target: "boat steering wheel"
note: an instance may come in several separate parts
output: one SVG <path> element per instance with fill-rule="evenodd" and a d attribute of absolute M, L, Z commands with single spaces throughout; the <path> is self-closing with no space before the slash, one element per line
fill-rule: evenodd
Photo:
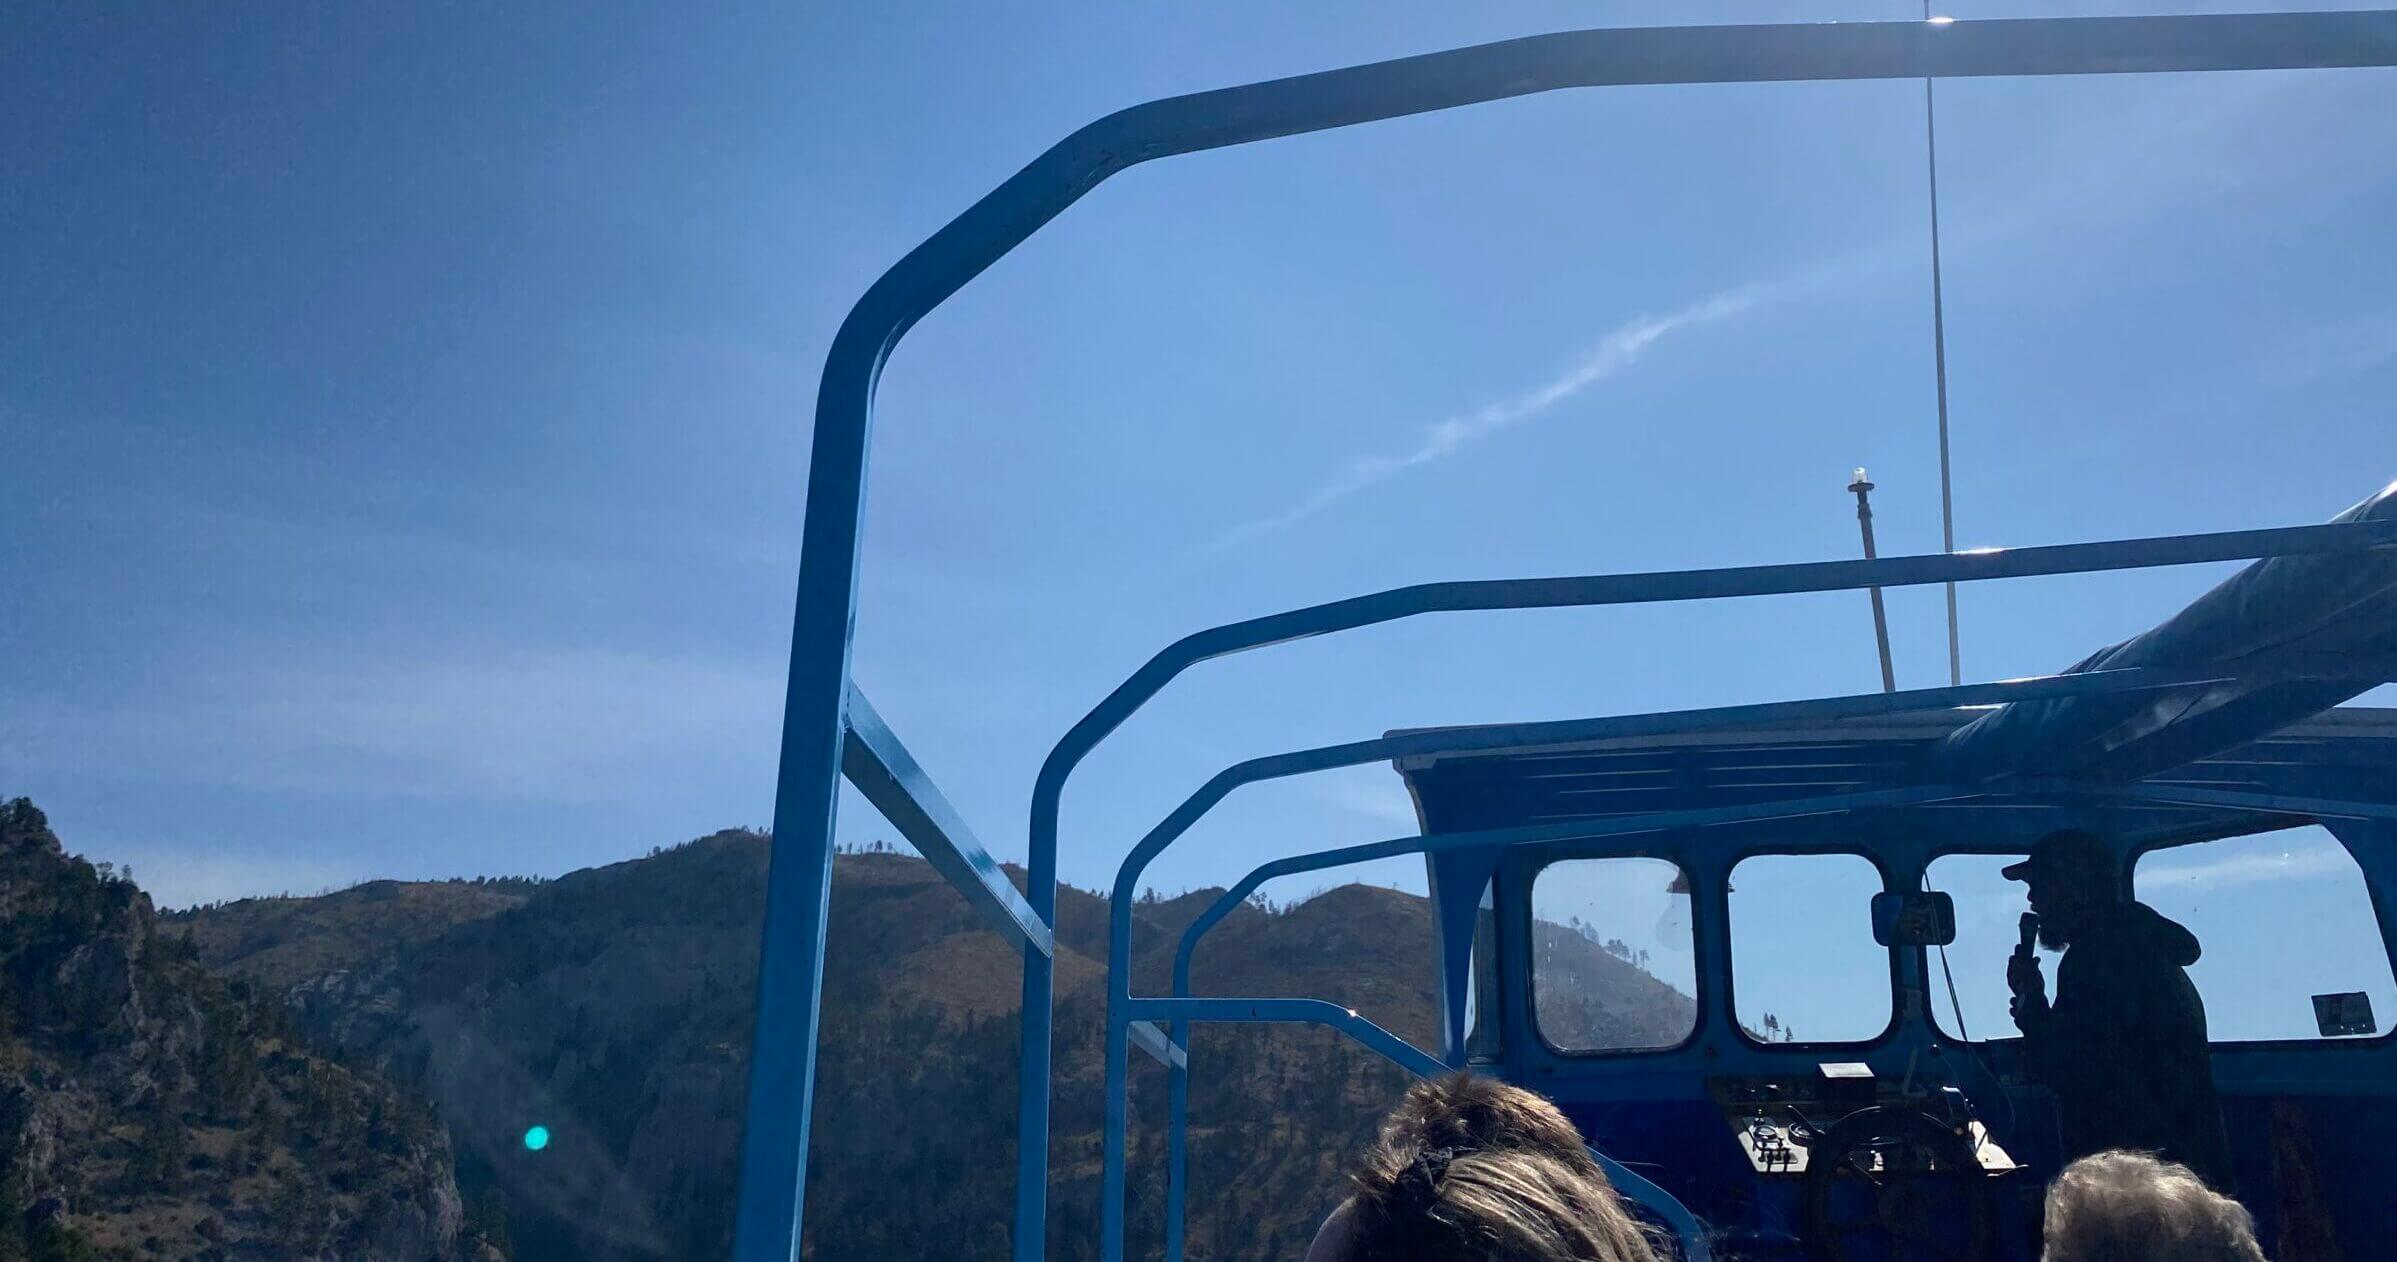
<path fill-rule="evenodd" d="M 1994 1195 L 1968 1139 L 1927 1114 L 1904 1108 L 1877 1105 L 1851 1113 L 1826 1129 L 1810 1146 L 1803 1188 L 1803 1236 L 1817 1262 L 1850 1262 L 1857 1258 L 1936 1259 L 1940 1262 L 1984 1262 L 1993 1256 Z M 1872 1236 L 1883 1242 L 1877 1247 L 1858 1243 Z"/>

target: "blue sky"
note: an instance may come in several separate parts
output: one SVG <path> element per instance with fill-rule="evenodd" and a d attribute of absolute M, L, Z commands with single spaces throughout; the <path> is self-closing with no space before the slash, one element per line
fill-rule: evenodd
<path fill-rule="evenodd" d="M 126 864 L 169 904 L 395 876 L 562 871 L 768 816 L 814 381 L 839 318 L 884 266 L 1054 139 L 1102 112 L 1159 95 L 1551 29 L 1667 21 L 1911 18 L 1908 5 L 1527 5 L 926 7 L 152 9 L 32 15 L 0 48 L 0 267 L 16 318 L 1 324 L 0 791 L 34 795 L 74 847 Z M 1885 83 L 1581 91 L 1149 165 L 1112 181 L 926 321 L 894 356 L 881 397 L 857 661 L 860 681 L 996 851 L 1020 856 L 1031 775 L 1051 741 L 1155 648 L 1201 625 L 1413 581 L 1809 560 L 1854 554 L 1847 470 L 1871 467 L 1885 552 L 1938 548 L 1921 85 Z M 2357 72 L 1946 84 L 1940 134 L 1959 543 L 2008 545 L 2319 521 L 2397 477 L 2387 406 L 2397 379 L 2397 73 Z M 1429 619 L 1200 667 L 1088 762 L 1066 799 L 1064 875 L 1103 887 L 1131 839 L 1228 761 L 1405 726 L 1545 718 L 1868 690 L 1877 683 L 1861 597 Z M 2220 570 L 1966 589 L 1965 671 L 1981 679 L 2053 670 L 2172 611 Z M 1413 831 L 1395 775 L 1374 767 L 1242 793 L 1151 871 L 1167 889 L 1226 881 L 1274 854 Z M 1902 683 L 1945 681 L 1939 596 L 1891 595 Z M 884 835 L 853 798 L 843 833 Z"/>

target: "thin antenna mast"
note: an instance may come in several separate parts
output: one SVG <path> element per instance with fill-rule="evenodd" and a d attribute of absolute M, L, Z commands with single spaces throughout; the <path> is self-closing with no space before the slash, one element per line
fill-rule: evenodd
<path fill-rule="evenodd" d="M 1924 77 L 1932 284 L 1934 307 L 1934 341 L 1943 550 L 1952 554 L 1955 550 L 1948 397 L 1944 339 L 1944 309 L 1939 222 L 1934 78 Z M 1950 679 L 1952 687 L 1961 685 L 1961 664 L 1956 583 L 1945 584 Z M 1944 26 L 1950 19 L 1932 17 L 1928 0 L 1924 0 L 1923 12 L 1926 23 Z"/>
<path fill-rule="evenodd" d="M 1882 588 L 1876 586 L 1869 589 L 1882 684 L 1885 693 L 1896 692 L 1893 661 Z M 1875 485 L 1868 478 L 1866 469 L 1858 467 L 1847 489 L 1855 494 L 1864 556 L 1867 560 L 1878 559 L 1868 497 Z"/>

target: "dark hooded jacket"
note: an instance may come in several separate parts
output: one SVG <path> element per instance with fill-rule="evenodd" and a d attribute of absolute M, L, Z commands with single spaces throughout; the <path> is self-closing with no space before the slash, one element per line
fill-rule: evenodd
<path fill-rule="evenodd" d="M 2054 1002 L 2044 1015 L 2030 1015 L 2025 1027 L 2025 1064 L 2033 1080 L 2048 1086 L 2057 1095 L 2066 1160 L 2108 1149 L 2143 1150 L 2186 1165 L 2219 1190 L 2230 1189 L 2229 1152 L 2214 1086 L 2203 1002 L 2184 969 L 2200 957 L 2200 943 L 2187 929 L 2141 903 L 2125 902 L 2105 910 L 2071 941 L 2056 969 Z"/>

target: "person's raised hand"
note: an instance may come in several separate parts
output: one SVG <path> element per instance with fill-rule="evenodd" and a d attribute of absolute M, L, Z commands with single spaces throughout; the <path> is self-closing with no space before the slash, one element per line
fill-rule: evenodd
<path fill-rule="evenodd" d="M 2044 977 L 2037 957 L 2029 952 L 2018 952 L 2010 958 L 2007 971 L 2007 979 L 2010 990 L 2017 999 L 2034 997 L 2044 1004 L 2046 991 Z"/>
<path fill-rule="evenodd" d="M 2043 974 L 2036 956 L 2026 950 L 2011 957 L 2008 968 L 2008 982 L 2013 995 L 2009 1005 L 2009 1013 L 2018 1029 L 2026 1031 L 2045 1017 L 2049 1009 Z"/>

